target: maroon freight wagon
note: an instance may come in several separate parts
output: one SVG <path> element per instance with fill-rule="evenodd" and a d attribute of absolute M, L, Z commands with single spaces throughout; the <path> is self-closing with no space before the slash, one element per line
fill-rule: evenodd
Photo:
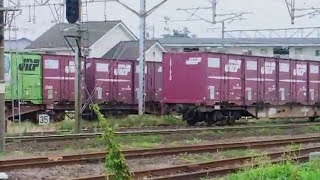
<path fill-rule="evenodd" d="M 65 110 L 70 110 L 74 109 L 75 90 L 75 73 L 76 69 L 74 56 L 50 55 L 42 55 L 43 63 L 43 102 L 46 106 L 46 110 L 53 110 L 55 111 L 54 115 L 57 116 L 57 119 L 61 118 L 64 114 Z M 83 59 L 82 68 L 82 97 L 83 103 L 86 99 L 87 95 L 85 80 L 86 71 L 84 67 L 84 61 Z M 87 67 L 91 66 L 88 63 Z"/>
<path fill-rule="evenodd" d="M 220 121 L 231 123 L 243 116 L 251 116 L 259 118 L 306 117 L 313 119 L 319 116 L 320 89 L 319 68 L 320 62 L 314 61 L 307 61 L 266 57 L 247 56 L 215 53 L 208 53 L 194 52 L 192 53 L 164 54 L 163 65 L 164 90 L 163 101 L 169 109 L 173 109 L 177 110 L 183 114 L 183 118 L 191 125 L 204 120 L 210 124 Z"/>
<path fill-rule="evenodd" d="M 138 70 L 138 62 L 135 60 L 126 60 L 104 59 L 88 59 L 86 62 L 92 64 L 91 65 L 87 72 L 87 83 L 93 101 L 99 104 L 101 110 L 117 114 L 126 112 L 129 113 L 136 112 L 138 100 L 137 101 L 138 84 L 139 78 L 137 68 Z M 158 62 L 146 62 L 146 78 L 145 82 L 146 92 L 146 112 L 160 112 L 160 107 L 159 103 L 162 97 L 161 95 L 162 87 L 162 64 Z"/>

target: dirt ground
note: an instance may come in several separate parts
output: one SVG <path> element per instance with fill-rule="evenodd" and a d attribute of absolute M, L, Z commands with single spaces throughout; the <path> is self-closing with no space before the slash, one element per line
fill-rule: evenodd
<path fill-rule="evenodd" d="M 259 150 L 249 150 L 249 153 L 244 151 L 238 150 L 222 152 L 211 153 L 191 154 L 183 154 L 171 156 L 164 156 L 151 158 L 137 159 L 129 160 L 128 163 L 131 171 L 134 171 L 150 169 L 163 168 L 176 165 L 189 164 L 204 162 L 221 160 L 223 159 L 242 156 L 253 155 L 252 153 L 257 154 L 268 153 L 283 150 L 288 150 L 291 148 L 287 146 L 282 146 L 280 147 L 276 147 Z M 104 166 L 103 162 L 98 162 L 93 164 L 81 164 L 75 165 L 57 166 L 49 168 L 40 168 L 17 170 L 7 172 L 11 180 L 27 180 L 31 179 L 38 180 L 42 179 L 57 180 L 61 180 L 79 177 L 91 176 L 104 175 Z M 311 147 L 320 146 L 320 143 L 311 143 L 309 144 L 301 145 L 301 147 Z"/>

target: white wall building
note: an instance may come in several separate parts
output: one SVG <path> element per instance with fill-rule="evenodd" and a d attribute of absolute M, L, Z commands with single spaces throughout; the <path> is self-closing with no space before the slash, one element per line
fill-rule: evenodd
<path fill-rule="evenodd" d="M 139 41 L 121 41 L 102 57 L 108 59 L 127 60 L 139 60 Z M 164 52 L 166 52 L 165 48 L 157 41 L 151 40 L 145 42 L 145 59 L 146 61 L 155 62 L 162 62 L 163 51 Z"/>
<path fill-rule="evenodd" d="M 121 41 L 137 40 L 136 36 L 120 21 L 89 21 L 87 25 L 83 25 L 88 27 L 88 31 L 83 33 L 83 39 L 82 44 L 89 47 L 89 51 L 88 56 L 93 57 L 100 58 Z M 66 42 L 65 36 L 74 36 L 78 35 L 77 30 L 77 26 L 72 24 L 63 23 L 61 24 L 57 24 L 52 27 L 47 31 L 28 46 L 24 49 L 27 51 L 39 53 L 45 53 L 63 55 L 70 55 L 75 54 L 70 46 L 71 45 L 75 49 L 76 45 L 76 41 L 72 38 L 68 38 L 70 45 Z"/>
<path fill-rule="evenodd" d="M 172 37 L 170 38 L 163 38 L 157 40 L 170 52 L 184 52 L 197 51 L 218 52 L 222 52 L 234 54 L 245 54 L 257 56 L 261 56 L 278 57 L 298 59 L 309 60 L 320 60 L 320 39 L 316 38 L 288 38 L 290 39 L 282 38 L 228 38 L 224 39 L 218 38 L 178 38 Z"/>

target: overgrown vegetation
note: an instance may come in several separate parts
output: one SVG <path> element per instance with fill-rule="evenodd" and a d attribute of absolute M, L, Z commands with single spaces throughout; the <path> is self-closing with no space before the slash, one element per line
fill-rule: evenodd
<path fill-rule="evenodd" d="M 169 115 L 165 116 L 146 115 L 142 116 L 134 115 L 129 115 L 128 117 L 124 118 L 112 118 L 109 120 L 108 118 L 108 122 L 112 125 L 116 127 L 139 127 L 154 126 L 158 126 L 177 125 L 185 125 L 185 122 L 178 118 L 174 116 Z"/>
<path fill-rule="evenodd" d="M 253 156 L 258 154 L 257 151 L 258 150 L 250 149 L 235 149 L 237 150 L 232 150 L 222 151 L 220 152 L 224 158 L 229 158 L 240 157 L 249 156 Z"/>
<path fill-rule="evenodd" d="M 107 148 L 108 155 L 107 155 L 105 163 L 106 169 L 106 170 L 114 175 L 115 179 L 124 180 L 129 180 L 133 179 L 129 170 L 129 168 L 122 153 L 119 145 L 116 140 L 115 135 L 115 131 L 113 127 L 109 125 L 105 117 L 100 113 L 98 105 L 93 105 L 92 107 L 99 120 L 100 126 L 103 130 L 103 134 L 102 138 Z"/>
<path fill-rule="evenodd" d="M 267 166 L 263 166 L 256 168 L 249 169 L 238 172 L 240 173 L 233 174 L 227 177 L 221 179 L 228 180 L 269 180 L 273 179 L 282 180 L 319 180 L 320 176 L 320 162 L 314 162 L 306 164 L 301 165 L 297 165 L 289 161 L 285 161 L 284 163 L 280 164 L 275 164 Z"/>

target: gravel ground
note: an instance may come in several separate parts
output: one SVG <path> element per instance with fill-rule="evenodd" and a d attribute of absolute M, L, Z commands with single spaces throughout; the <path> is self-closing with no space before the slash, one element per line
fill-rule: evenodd
<path fill-rule="evenodd" d="M 92 147 L 89 145 L 97 142 L 92 142 L 92 139 L 85 139 L 83 140 L 78 140 L 74 141 L 70 140 L 66 141 L 54 141 L 49 143 L 45 142 L 26 142 L 19 144 L 14 143 L 7 146 L 10 147 L 16 147 L 12 149 L 6 149 L 9 153 L 4 156 L 0 156 L 0 160 L 12 159 L 27 158 L 43 156 L 69 155 L 96 152 L 100 152 L 104 149 L 101 144 L 100 144 L 95 147 Z M 233 138 L 224 139 L 222 138 L 218 138 L 214 140 L 210 140 L 210 137 L 204 140 L 196 138 L 189 141 L 185 139 L 180 141 L 176 143 L 169 144 L 163 143 L 159 144 L 157 147 L 185 146 L 192 145 L 201 145 L 219 143 L 231 143 L 247 141 L 270 140 L 281 138 L 293 138 L 309 136 L 320 136 L 320 132 L 318 133 L 310 133 L 295 135 L 291 135 L 263 136 L 258 136 L 240 137 L 234 134 Z M 123 149 L 134 149 L 130 147 L 126 148 L 125 145 Z M 136 149 L 146 149 L 144 148 L 133 148 Z M 62 145 L 65 148 L 61 148 Z"/>
<path fill-rule="evenodd" d="M 264 136 L 275 136 L 273 135 L 281 136 L 302 135 L 309 133 L 316 133 L 320 136 L 319 127 L 313 128 L 313 126 L 308 127 L 303 127 L 288 129 L 251 129 L 240 131 L 204 131 L 196 133 L 181 133 L 158 135 L 132 136 L 118 136 L 117 138 L 124 149 L 132 149 L 152 147 L 176 146 L 209 143 L 213 141 L 218 142 L 232 142 L 237 141 L 243 139 L 248 139 L 255 140 L 265 138 Z M 97 138 L 93 138 L 91 139 L 69 140 L 65 140 L 45 142 L 20 142 L 8 143 L 6 148 L 8 152 L 13 152 L 18 151 L 26 153 L 33 153 L 44 154 L 48 152 L 61 151 L 77 151 L 83 149 L 99 149 L 103 148 L 103 143 Z"/>
<path fill-rule="evenodd" d="M 9 175 L 11 180 L 27 180 L 31 179 L 38 180 L 46 179 L 53 180 L 58 180 L 74 178 L 78 177 L 102 175 L 104 172 L 104 165 L 102 162 L 98 162 L 94 164 L 72 165 L 59 166 L 48 168 L 40 168 L 17 170 L 7 172 Z M 168 156 L 164 156 L 151 158 L 129 160 L 128 163 L 132 171 L 161 168 L 177 165 L 194 163 L 208 161 L 214 161 L 223 159 L 232 157 L 243 156 L 236 151 L 230 152 L 227 154 L 223 152 L 210 153 L 194 154 L 184 154 Z M 277 147 L 269 148 L 261 150 L 252 150 L 257 154 L 269 152 L 273 152 L 283 150 L 289 150 L 288 146 Z M 303 147 L 311 147 L 320 146 L 320 143 L 311 143 L 300 146 Z M 196 158 L 196 162 L 192 161 Z M 205 160 L 200 160 L 205 158 Z"/>

